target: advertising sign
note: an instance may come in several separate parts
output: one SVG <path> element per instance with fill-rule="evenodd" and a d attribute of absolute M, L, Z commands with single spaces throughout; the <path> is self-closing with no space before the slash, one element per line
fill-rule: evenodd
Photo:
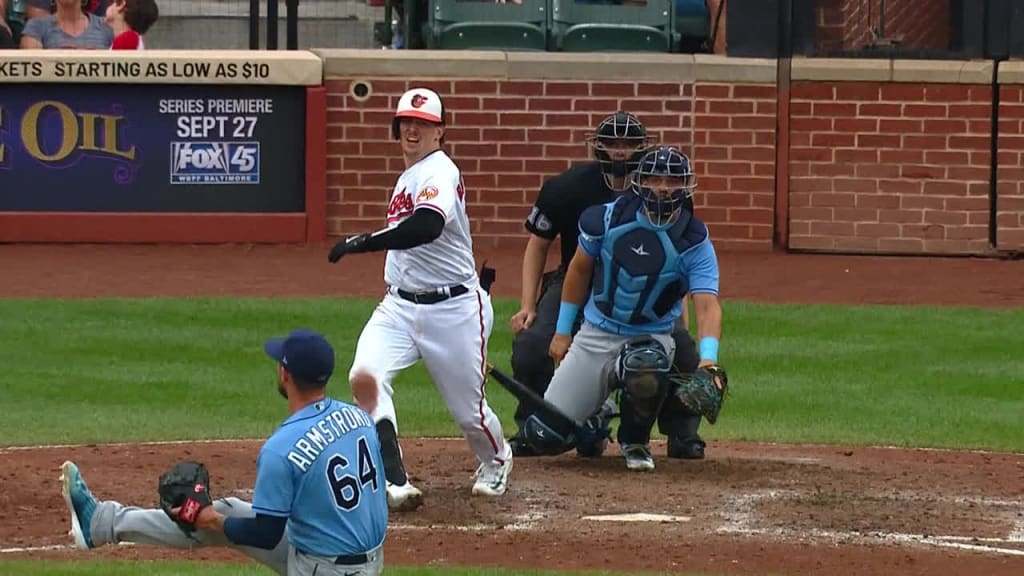
<path fill-rule="evenodd" d="M 305 113 L 305 88 L 298 86 L 190 85 L 156 84 L 11 84 L 0 84 L 0 211 L 202 212 L 300 212 L 304 211 Z"/>

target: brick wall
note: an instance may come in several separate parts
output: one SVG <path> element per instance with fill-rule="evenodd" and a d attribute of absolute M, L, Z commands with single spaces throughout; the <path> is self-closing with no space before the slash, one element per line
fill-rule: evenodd
<path fill-rule="evenodd" d="M 821 52 L 828 53 L 840 50 L 861 50 L 873 42 L 882 22 L 881 11 L 882 0 L 818 0 L 816 7 L 817 31 L 817 46 Z M 924 49 L 941 50 L 949 48 L 950 36 L 950 0 L 885 0 L 884 38 L 902 39 L 898 47 L 910 49 Z"/>
<path fill-rule="evenodd" d="M 997 235 L 996 244 L 1000 250 L 1024 251 L 1024 86 L 1002 86 L 1000 97 L 999 142 L 999 165 L 997 195 Z"/>
<path fill-rule="evenodd" d="M 695 195 L 695 209 L 716 237 L 724 240 L 718 244 L 724 247 L 764 248 L 771 246 L 774 212 L 777 99 L 776 86 L 754 85 L 702 84 L 696 85 L 695 122 L 693 154 L 698 180 Z"/>
<path fill-rule="evenodd" d="M 991 90 L 989 86 L 931 84 L 804 82 L 792 86 L 789 218 L 791 248 L 800 249 L 863 252 L 974 253 L 986 251 L 988 245 Z"/>
<path fill-rule="evenodd" d="M 544 179 L 568 168 L 572 162 L 589 159 L 584 137 L 606 116 L 619 108 L 635 112 L 658 140 L 678 146 L 693 156 L 699 171 L 698 209 L 715 234 L 717 244 L 724 248 L 770 249 L 774 190 L 775 88 L 761 85 L 640 82 L 493 80 L 425 80 L 414 82 L 440 92 L 450 115 L 445 144 L 464 174 L 475 241 L 483 245 L 524 239 L 523 221 Z M 390 117 L 399 97 L 412 83 L 403 80 L 373 79 L 371 97 L 361 102 L 349 94 L 354 77 L 328 79 L 328 233 L 335 236 L 373 230 L 382 226 L 388 196 L 403 166 L 397 143 L 390 140 Z"/>
<path fill-rule="evenodd" d="M 991 254 L 991 215 L 992 63 L 894 60 L 794 59 L 787 75 L 790 84 L 776 88 L 776 62 L 715 56 L 653 55 L 565 55 L 571 65 L 550 55 L 483 53 L 390 55 L 375 51 L 342 51 L 328 62 L 328 231 L 333 237 L 380 228 L 391 190 L 403 167 L 398 144 L 390 139 L 390 120 L 399 95 L 414 83 L 436 89 L 445 97 L 450 117 L 447 148 L 464 171 L 475 241 L 481 246 L 520 245 L 527 235 L 521 225 L 544 180 L 589 157 L 584 138 L 604 116 L 619 108 L 637 113 L 657 139 L 680 147 L 694 159 L 698 177 L 695 204 L 720 249 L 766 251 L 778 246 L 800 251 L 907 254 Z M 1024 251 L 1024 61 L 1000 64 L 1001 104 L 997 249 Z M 359 81 L 372 87 L 368 99 L 354 98 L 349 91 Z M 464 78 L 470 67 L 490 69 L 495 78 Z"/>

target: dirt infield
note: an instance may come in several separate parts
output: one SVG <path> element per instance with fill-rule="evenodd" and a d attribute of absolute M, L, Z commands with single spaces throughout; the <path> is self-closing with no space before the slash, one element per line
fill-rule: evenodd
<path fill-rule="evenodd" d="M 667 571 L 702 570 L 720 574 L 875 574 L 1016 575 L 1024 572 L 1024 455 L 829 446 L 790 446 L 711 441 L 705 461 L 683 462 L 665 460 L 663 444 L 654 446 L 658 469 L 644 477 L 627 471 L 612 450 L 598 461 L 573 457 L 517 460 L 508 496 L 493 502 L 469 497 L 473 462 L 462 440 L 409 440 L 404 441 L 410 471 L 427 493 L 426 505 L 414 514 L 394 514 L 384 554 L 389 564 L 510 566 L 542 568 Z M 0 265 L 5 271 L 0 297 L 56 297 L 194 295 L 379 295 L 383 288 L 379 256 L 349 257 L 333 268 L 326 263 L 326 247 L 264 246 L 0 246 Z M 240 442 L 0 449 L 5 468 L 0 506 L 0 557 L 212 559 L 246 561 L 233 550 L 170 551 L 148 546 L 120 546 L 85 552 L 67 550 L 69 517 L 59 494 L 58 467 L 65 458 L 77 460 L 96 495 L 145 506 L 155 503 L 155 478 L 170 462 L 186 457 L 203 459 L 211 465 L 215 493 L 247 497 L 253 485 L 257 442 Z M 738 253 L 721 255 L 724 298 L 772 302 L 845 302 L 1013 307 L 1024 304 L 1024 262 L 965 259 L 910 259 Z M 480 253 L 499 269 L 497 295 L 517 297 L 520 252 Z M 643 522 L 626 522 L 619 514 L 660 515 Z"/>

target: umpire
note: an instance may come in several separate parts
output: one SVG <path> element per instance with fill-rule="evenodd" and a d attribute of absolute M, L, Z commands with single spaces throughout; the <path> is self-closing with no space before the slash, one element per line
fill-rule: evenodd
<path fill-rule="evenodd" d="M 644 153 L 652 147 L 646 129 L 636 116 L 627 112 L 619 111 L 603 119 L 587 142 L 596 160 L 575 166 L 545 182 L 524 225 L 530 233 L 522 265 L 522 289 L 520 310 L 510 318 L 510 324 L 514 337 L 511 361 L 513 377 L 543 396 L 554 373 L 554 363 L 548 354 L 549 344 L 554 334 L 559 311 L 564 274 L 577 249 L 579 217 L 586 208 L 610 202 L 621 193 L 631 193 L 630 177 Z M 668 456 L 674 458 L 702 459 L 705 445 L 698 432 L 701 416 L 688 411 L 673 395 L 665 404 L 659 416 L 659 431 L 668 437 Z M 687 373 L 695 370 L 699 362 L 696 346 L 683 322 L 673 334 L 676 344 L 675 365 L 678 370 Z M 521 436 L 523 423 L 533 413 L 530 404 L 520 402 L 513 417 L 520 429 L 510 440 L 514 456 L 535 456 Z M 544 272 L 550 244 L 560 236 L 560 264 L 556 270 Z M 604 443 L 597 447 L 576 447 L 581 455 L 600 456 Z M 574 327 L 574 332 L 579 329 L 582 318 L 581 312 Z M 692 199 L 688 199 L 685 209 L 693 211 Z M 607 421 L 598 425 L 606 428 Z"/>

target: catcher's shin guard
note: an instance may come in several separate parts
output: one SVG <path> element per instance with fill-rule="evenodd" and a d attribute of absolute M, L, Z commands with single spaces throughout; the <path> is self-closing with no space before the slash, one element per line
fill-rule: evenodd
<path fill-rule="evenodd" d="M 390 483 L 399 486 L 407 483 L 408 479 L 402 460 L 401 450 L 398 441 L 394 425 L 390 420 L 384 419 L 377 423 L 376 427 L 381 446 L 381 454 L 384 467 L 386 480 Z"/>
<path fill-rule="evenodd" d="M 653 337 L 635 337 L 625 344 L 618 359 L 616 373 L 617 383 L 620 388 L 620 423 L 617 436 L 620 444 L 638 444 L 645 445 L 649 442 L 651 430 L 657 420 L 662 406 L 670 390 L 667 376 L 672 363 L 663 346 Z"/>
<path fill-rule="evenodd" d="M 561 427 L 549 425 L 535 414 L 527 418 L 523 428 L 523 435 L 530 448 L 538 455 L 560 455 L 573 447 L 575 438 L 572 430 L 564 429 L 555 429 Z"/>

